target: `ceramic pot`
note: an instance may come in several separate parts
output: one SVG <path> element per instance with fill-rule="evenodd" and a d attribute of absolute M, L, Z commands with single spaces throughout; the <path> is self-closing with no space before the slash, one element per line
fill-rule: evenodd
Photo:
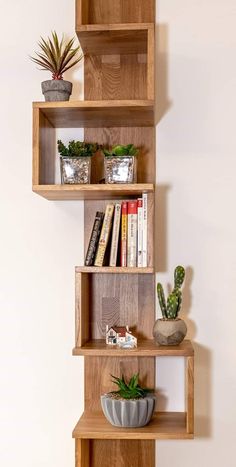
<path fill-rule="evenodd" d="M 89 184 L 91 176 L 91 157 L 60 157 L 61 179 L 61 184 Z"/>
<path fill-rule="evenodd" d="M 60 80 L 48 80 L 41 83 L 42 91 L 43 94 L 45 98 L 45 101 L 68 101 L 70 97 L 72 90 L 72 83 L 68 81 Z"/>
<path fill-rule="evenodd" d="M 153 334 L 156 344 L 163 345 L 177 345 L 181 343 L 185 337 L 187 332 L 187 327 L 185 323 L 182 319 L 176 318 L 178 319 L 158 319 L 155 323 L 153 329 Z"/>
<path fill-rule="evenodd" d="M 136 183 L 137 179 L 137 170 L 136 157 L 132 156 L 121 156 L 123 157 L 115 156 L 104 156 L 104 161 L 105 183 L 109 184 L 120 183 Z"/>
<path fill-rule="evenodd" d="M 156 398 L 154 394 L 150 394 L 142 399 L 130 400 L 118 399 L 112 398 L 109 394 L 101 395 L 101 403 L 104 415 L 111 424 L 118 427 L 123 427 L 130 428 L 128 427 L 136 428 L 144 426 L 148 424 L 153 414 L 155 407 Z"/>

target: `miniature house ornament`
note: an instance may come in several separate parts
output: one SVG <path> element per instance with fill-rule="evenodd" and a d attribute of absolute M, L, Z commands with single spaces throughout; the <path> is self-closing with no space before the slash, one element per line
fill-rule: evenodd
<path fill-rule="evenodd" d="M 129 325 L 123 326 L 113 326 L 109 328 L 108 324 L 106 327 L 106 344 L 109 345 L 116 345 L 122 348 L 126 348 L 128 349 L 137 347 L 137 339 L 132 333 L 129 329 Z"/>

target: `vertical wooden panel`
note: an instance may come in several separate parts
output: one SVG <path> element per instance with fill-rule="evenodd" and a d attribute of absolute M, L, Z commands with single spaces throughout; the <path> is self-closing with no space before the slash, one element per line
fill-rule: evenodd
<path fill-rule="evenodd" d="M 155 56 L 155 40 L 154 25 L 153 28 L 149 28 L 148 33 L 148 49 L 147 70 L 147 98 L 153 100 L 154 100 L 154 90 L 155 74 L 154 70 L 155 70 L 154 62 Z"/>
<path fill-rule="evenodd" d="M 88 12 L 87 17 L 82 15 L 83 24 L 104 24 L 115 23 L 154 22 L 155 18 L 155 4 L 154 0 L 105 0 L 77 0 L 77 18 L 80 19 L 78 6 L 82 2 L 82 12 L 85 8 Z"/>
<path fill-rule="evenodd" d="M 90 441 L 88 440 L 76 439 L 75 442 L 75 467 L 90 467 Z"/>
<path fill-rule="evenodd" d="M 191 356 L 186 358 L 186 407 L 187 417 L 186 415 L 187 431 L 189 433 L 193 433 L 194 431 L 194 357 Z"/>
<path fill-rule="evenodd" d="M 39 149 L 39 109 L 35 108 L 33 108 L 33 151 L 32 172 L 32 181 L 33 185 L 38 185 L 40 177 L 39 172 L 39 162 L 40 158 Z"/>
<path fill-rule="evenodd" d="M 110 440 L 92 440 L 91 442 L 90 463 L 91 461 L 90 467 L 155 467 L 155 441 L 117 440 L 118 441 Z"/>
<path fill-rule="evenodd" d="M 81 273 L 76 273 L 75 282 L 75 346 L 81 347 L 89 340 L 90 336 L 90 325 L 89 327 L 90 319 L 90 314 L 89 307 L 90 301 L 89 274 Z"/>

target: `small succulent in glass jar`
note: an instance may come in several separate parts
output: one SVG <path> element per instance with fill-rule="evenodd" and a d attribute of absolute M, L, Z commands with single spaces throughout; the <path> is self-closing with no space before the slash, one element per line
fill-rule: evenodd
<path fill-rule="evenodd" d="M 71 140 L 67 146 L 64 145 L 61 140 L 58 140 L 58 151 L 60 155 L 61 177 L 61 184 L 89 184 L 91 176 L 91 158 L 95 152 L 100 148 L 96 143 L 89 143 Z"/>
<path fill-rule="evenodd" d="M 132 143 L 127 145 L 121 145 L 113 146 L 111 150 L 103 149 L 104 156 L 105 182 L 108 183 L 135 183 L 137 180 L 137 170 L 136 157 L 139 151 Z"/>

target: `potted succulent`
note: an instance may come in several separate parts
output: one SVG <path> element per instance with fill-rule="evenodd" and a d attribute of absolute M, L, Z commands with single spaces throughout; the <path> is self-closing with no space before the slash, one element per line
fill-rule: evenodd
<path fill-rule="evenodd" d="M 154 339 L 157 344 L 164 345 L 176 345 L 180 344 L 185 337 L 187 332 L 187 327 L 184 321 L 178 317 L 179 312 L 181 307 L 182 300 L 182 296 L 181 287 L 183 283 L 185 276 L 185 269 L 181 266 L 176 266 L 174 273 L 174 288 L 168 297 L 166 302 L 164 291 L 162 286 L 159 282 L 157 285 L 157 293 L 160 306 L 162 313 L 163 319 L 157 319 L 154 325 L 153 332 Z"/>
<path fill-rule="evenodd" d="M 63 36 L 60 42 L 55 31 L 53 31 L 51 39 L 50 37 L 46 40 L 41 37 L 41 41 L 38 44 L 42 51 L 36 53 L 36 57 L 29 57 L 38 65 L 40 65 L 42 70 L 50 71 L 52 74 L 52 79 L 41 83 L 42 91 L 46 101 L 68 101 L 72 91 L 72 83 L 68 81 L 63 81 L 63 74 L 79 62 L 83 57 L 80 45 L 74 48 L 73 47 L 75 38 L 70 39 L 69 41 L 65 41 Z"/>
<path fill-rule="evenodd" d="M 60 155 L 61 181 L 62 184 L 90 184 L 91 168 L 91 158 L 94 153 L 100 148 L 96 143 L 89 143 L 71 140 L 67 146 L 64 145 L 61 140 L 57 140 L 58 147 L 58 151 Z"/>
<path fill-rule="evenodd" d="M 133 144 L 121 145 L 113 146 L 110 150 L 103 148 L 104 157 L 105 183 L 109 184 L 114 183 L 135 183 L 137 179 L 137 172 L 136 157 L 139 151 Z"/>
<path fill-rule="evenodd" d="M 118 386 L 119 390 L 110 392 L 101 396 L 101 403 L 103 412 L 108 421 L 113 425 L 119 427 L 131 427 L 135 428 L 144 426 L 148 424 L 153 414 L 155 407 L 156 398 L 151 389 L 143 388 L 139 385 L 139 375 L 135 373 L 127 383 L 123 375 L 121 379 L 112 375 L 113 380 L 112 382 Z"/>

